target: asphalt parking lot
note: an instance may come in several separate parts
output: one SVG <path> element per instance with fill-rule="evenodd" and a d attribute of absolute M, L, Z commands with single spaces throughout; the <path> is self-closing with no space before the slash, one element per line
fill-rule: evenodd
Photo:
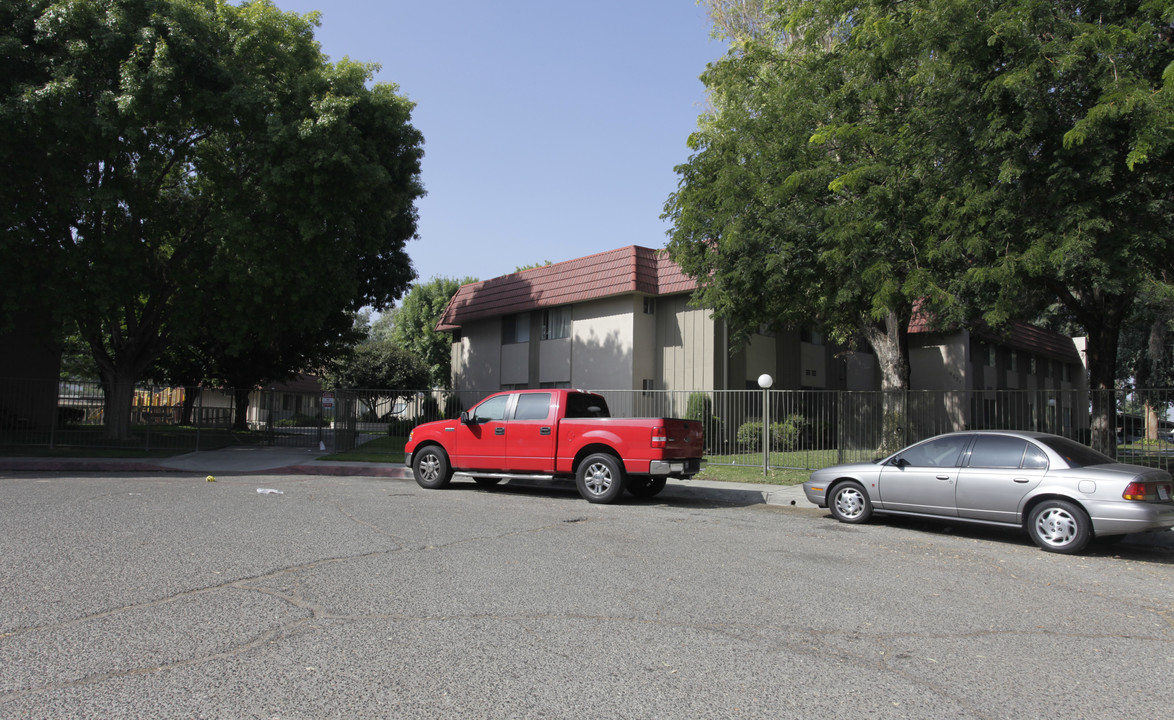
<path fill-rule="evenodd" d="M 1042 553 L 1017 533 L 892 520 L 860 527 L 840 525 L 819 509 L 683 493 L 604 507 L 583 502 L 571 486 L 482 489 L 462 481 L 443 491 L 424 491 L 406 478 L 263 474 L 221 476 L 212 484 L 193 474 L 6 472 L 0 478 L 4 506 L 0 547 L 0 718 L 264 718 L 863 717 L 894 718 L 1167 717 L 1174 656 L 1174 542 L 1150 535 L 1073 558 Z"/>

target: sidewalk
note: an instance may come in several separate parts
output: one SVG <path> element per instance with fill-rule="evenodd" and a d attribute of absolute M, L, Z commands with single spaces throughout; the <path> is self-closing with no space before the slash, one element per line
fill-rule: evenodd
<path fill-rule="evenodd" d="M 316 459 L 323 452 L 316 449 L 257 447 L 233 447 L 212 451 L 199 451 L 167 458 L 136 459 L 70 458 L 0 458 L 0 472 L 34 471 L 67 473 L 82 472 L 106 472 L 183 473 L 201 475 L 336 475 L 378 477 L 412 480 L 411 471 L 402 464 L 392 463 L 345 462 Z M 801 486 L 785 486 L 750 483 L 735 483 L 698 480 L 671 480 L 658 497 L 706 500 L 740 505 L 763 504 L 815 508 L 806 500 Z"/>

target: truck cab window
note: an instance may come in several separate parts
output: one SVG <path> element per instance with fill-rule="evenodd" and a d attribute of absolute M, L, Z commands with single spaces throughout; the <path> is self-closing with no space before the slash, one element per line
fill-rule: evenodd
<path fill-rule="evenodd" d="M 600 396 L 581 393 L 569 393 L 567 397 L 567 406 L 565 417 L 570 418 L 605 418 L 610 416 L 606 401 Z"/>
<path fill-rule="evenodd" d="M 514 420 L 544 420 L 548 418 L 551 398 L 551 393 L 527 393 L 519 395 L 517 407 L 514 414 Z"/>
<path fill-rule="evenodd" d="M 504 419 L 509 397 L 508 395 L 501 395 L 492 397 L 476 407 L 472 414 L 475 423 L 481 423 L 495 421 L 500 421 Z"/>

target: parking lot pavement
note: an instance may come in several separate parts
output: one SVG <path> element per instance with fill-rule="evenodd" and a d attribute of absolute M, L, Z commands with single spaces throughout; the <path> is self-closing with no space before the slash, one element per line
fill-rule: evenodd
<path fill-rule="evenodd" d="M 318 460 L 322 450 L 308 448 L 252 447 L 231 447 L 217 450 L 193 452 L 168 458 L 150 459 L 54 458 L 0 458 L 0 473 L 22 471 L 79 472 L 170 472 L 217 476 L 242 474 L 355 476 L 372 477 L 411 478 L 411 470 L 397 463 L 343 462 L 335 460 Z M 806 500 L 801 487 L 750 483 L 738 483 L 697 480 L 670 481 L 663 492 L 665 496 L 680 499 L 695 499 L 739 505 L 759 504 L 812 507 Z"/>
<path fill-rule="evenodd" d="M 0 717 L 32 720 L 202 718 L 313 720 L 320 718 L 509 718 L 840 718 L 985 720 L 1005 717 L 1168 718 L 1174 552 L 1126 543 L 1073 558 L 1040 552 L 1021 533 L 899 520 L 847 527 L 817 510 L 737 505 L 678 494 L 700 491 L 687 483 L 671 483 L 659 497 L 597 506 L 579 499 L 572 483 L 540 490 L 457 481 L 445 491 L 423 490 L 410 479 L 271 473 L 226 473 L 214 484 L 188 470 L 159 473 L 0 472 Z"/>

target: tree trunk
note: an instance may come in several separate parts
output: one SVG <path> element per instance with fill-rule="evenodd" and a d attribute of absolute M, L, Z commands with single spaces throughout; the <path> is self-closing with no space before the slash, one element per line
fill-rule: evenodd
<path fill-rule="evenodd" d="M 907 425 L 908 414 L 906 404 L 910 381 L 910 371 L 908 345 L 908 316 L 891 310 L 885 317 L 882 325 L 863 323 L 860 329 L 875 354 L 882 377 L 883 414 L 882 421 L 882 434 L 878 453 L 884 457 L 908 445 L 909 435 Z"/>
<path fill-rule="evenodd" d="M 233 431 L 245 431 L 249 429 L 247 421 L 251 390 L 246 387 L 244 388 L 238 387 L 234 389 L 235 405 L 235 410 L 233 426 Z"/>
<path fill-rule="evenodd" d="M 1115 387 L 1119 323 L 1107 321 L 1085 328 L 1088 332 L 1087 354 L 1089 373 L 1089 388 L 1091 404 L 1090 431 L 1090 446 L 1112 458 L 1116 457 L 1116 438 L 1117 412 Z"/>
<path fill-rule="evenodd" d="M 104 422 L 106 439 L 122 442 L 131 439 L 131 420 L 134 395 L 138 374 L 129 372 L 124 368 L 116 368 L 108 369 L 100 367 L 99 372 L 104 394 Z"/>

